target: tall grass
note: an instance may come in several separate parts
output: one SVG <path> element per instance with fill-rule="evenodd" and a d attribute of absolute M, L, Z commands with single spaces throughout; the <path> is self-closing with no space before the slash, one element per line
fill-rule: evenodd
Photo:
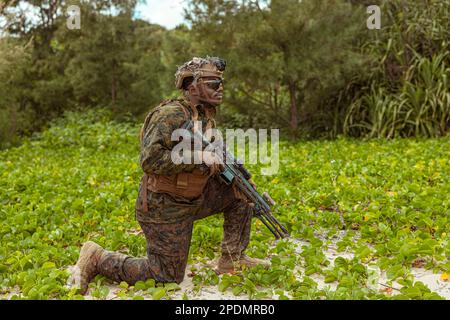
<path fill-rule="evenodd" d="M 372 55 L 381 59 L 374 67 L 373 72 L 366 84 L 366 88 L 358 93 L 345 112 L 343 131 L 346 135 L 376 138 L 385 137 L 412 136 L 435 137 L 445 135 L 450 127 L 450 45 L 450 1 L 410 1 L 396 0 L 385 2 L 383 8 L 385 24 L 375 38 L 366 43 L 365 50 Z"/>
<path fill-rule="evenodd" d="M 372 83 L 369 92 L 352 103 L 346 115 L 344 125 L 344 134 L 362 136 L 373 138 L 379 138 L 383 137 L 392 138 L 403 136 L 412 136 L 435 137 L 444 135 L 448 129 L 448 123 L 450 119 L 450 94 L 449 85 L 450 67 L 445 61 L 449 59 L 450 53 L 444 53 L 430 58 L 418 56 L 407 71 L 401 88 L 392 92 L 384 86 L 380 86 L 376 83 Z"/>

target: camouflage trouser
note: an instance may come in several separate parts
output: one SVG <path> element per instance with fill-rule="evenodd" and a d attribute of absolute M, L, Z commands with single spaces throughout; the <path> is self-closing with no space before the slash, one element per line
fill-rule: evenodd
<path fill-rule="evenodd" d="M 136 204 L 136 217 L 146 237 L 147 243 L 147 258 L 138 258 L 130 257 L 120 253 L 110 252 L 103 254 L 98 266 L 99 273 L 116 281 L 124 281 L 132 285 L 137 281 L 151 278 L 161 282 L 182 282 L 184 277 L 193 228 L 193 222 L 198 219 L 204 218 L 213 214 L 223 212 L 224 218 L 222 248 L 222 255 L 228 255 L 234 258 L 239 257 L 248 246 L 251 224 L 251 211 L 248 204 L 235 195 L 232 188 L 212 177 L 206 185 L 203 195 L 198 199 L 191 201 L 179 197 L 161 193 L 148 192 L 148 212 L 143 212 L 142 207 L 141 191 Z"/>

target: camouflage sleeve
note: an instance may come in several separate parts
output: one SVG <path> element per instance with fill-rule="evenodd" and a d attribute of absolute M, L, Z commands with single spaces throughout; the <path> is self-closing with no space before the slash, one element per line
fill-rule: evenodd
<path fill-rule="evenodd" d="M 171 136 L 173 131 L 181 127 L 186 120 L 186 116 L 181 106 L 167 105 L 154 113 L 144 128 L 144 133 L 141 145 L 141 156 L 140 161 L 143 171 L 149 174 L 170 175 L 176 174 L 182 172 L 190 172 L 197 166 L 194 164 L 174 164 L 171 158 L 171 151 L 178 141 L 171 141 Z"/>

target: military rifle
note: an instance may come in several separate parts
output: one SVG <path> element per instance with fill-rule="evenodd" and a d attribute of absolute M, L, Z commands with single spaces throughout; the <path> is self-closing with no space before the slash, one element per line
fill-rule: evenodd
<path fill-rule="evenodd" d="M 256 189 L 250 179 L 252 177 L 249 171 L 224 148 L 223 155 L 224 162 L 222 171 L 218 174 L 221 180 L 228 185 L 230 185 L 234 183 L 237 188 L 248 200 L 252 207 L 253 215 L 259 219 L 272 233 L 275 237 L 277 239 L 289 237 L 289 234 L 287 230 L 272 214 L 271 207 L 276 204 L 266 191 L 261 195 Z M 200 139 L 203 149 L 211 145 L 211 144 L 201 133 L 195 130 L 193 133 L 194 124 L 192 120 L 185 123 L 182 127 L 188 131 L 192 138 Z"/>

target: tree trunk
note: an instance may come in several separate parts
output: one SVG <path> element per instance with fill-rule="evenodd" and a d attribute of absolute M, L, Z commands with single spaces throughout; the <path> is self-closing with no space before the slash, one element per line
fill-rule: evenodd
<path fill-rule="evenodd" d="M 116 72 L 116 68 L 115 61 L 113 63 L 112 70 L 112 74 L 111 89 L 111 93 L 112 107 L 115 108 L 116 106 L 117 88 Z"/>
<path fill-rule="evenodd" d="M 111 88 L 111 98 L 113 107 L 115 106 L 116 102 L 116 81 L 114 76 L 113 76 Z"/>
<path fill-rule="evenodd" d="M 289 89 L 291 105 L 290 112 L 290 127 L 293 133 L 294 134 L 295 134 L 298 128 L 298 113 L 297 98 L 296 96 L 297 90 L 295 81 L 290 80 L 289 83 Z"/>

